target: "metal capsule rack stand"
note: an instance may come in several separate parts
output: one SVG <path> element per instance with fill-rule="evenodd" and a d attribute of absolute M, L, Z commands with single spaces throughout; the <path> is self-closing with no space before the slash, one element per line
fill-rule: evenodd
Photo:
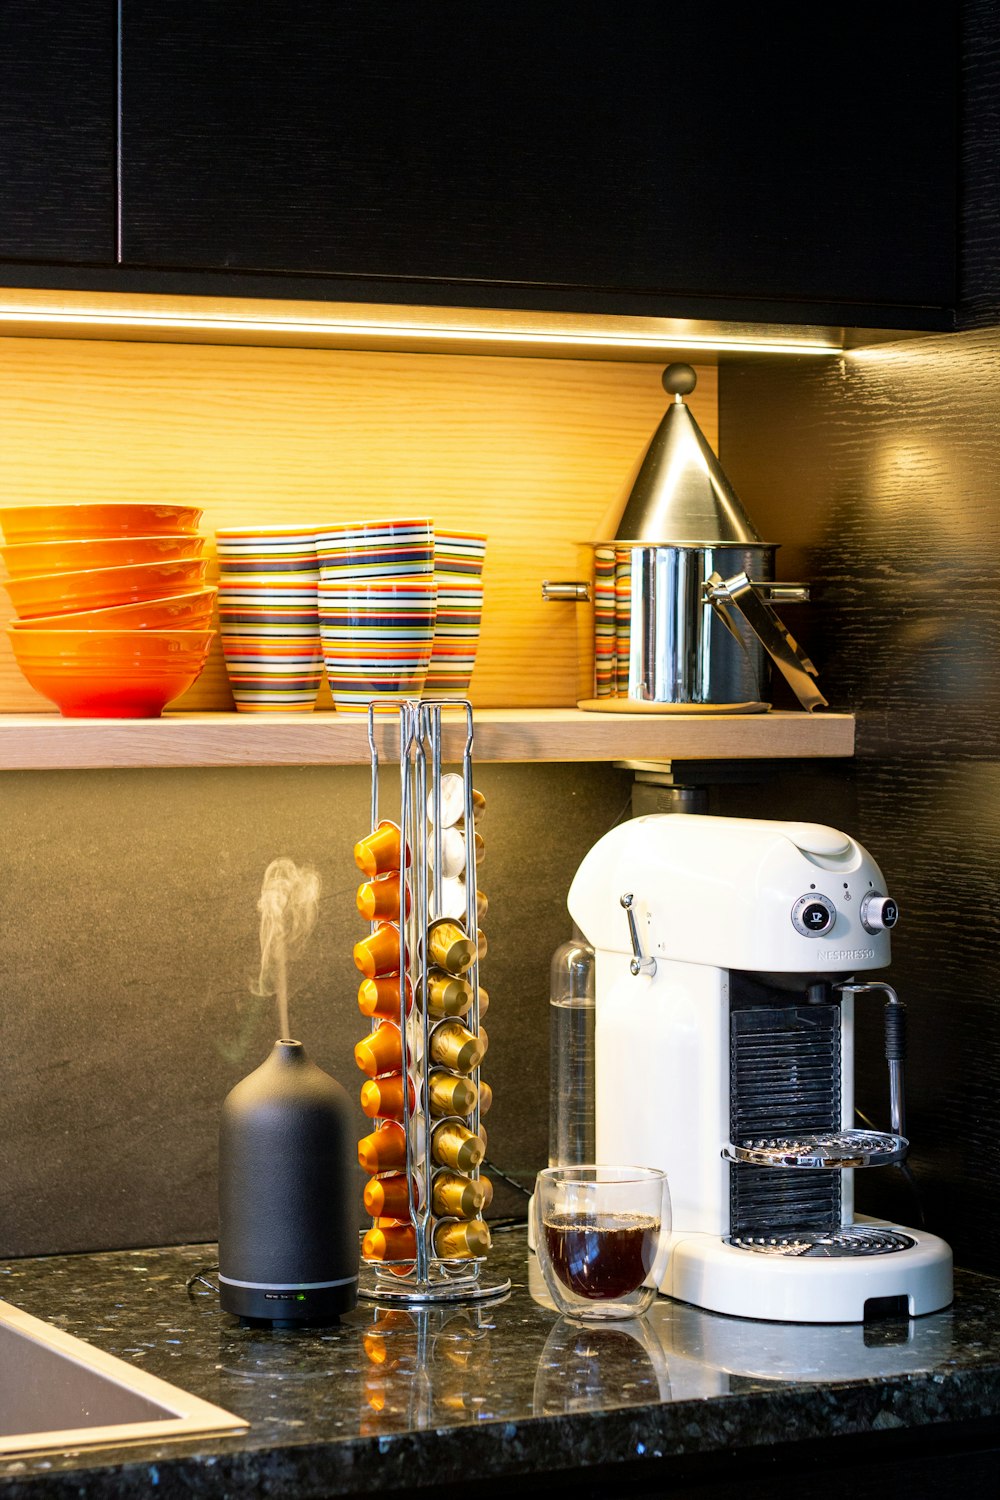
<path fill-rule="evenodd" d="M 433 1182 L 442 1169 L 433 1156 L 433 1134 L 450 1120 L 476 1134 L 480 1124 L 480 1080 L 478 1064 L 470 1075 L 477 1096 L 469 1116 L 431 1114 L 432 1033 L 448 1019 L 431 1016 L 428 977 L 431 961 L 430 929 L 435 922 L 455 915 L 441 911 L 443 881 L 436 874 L 444 871 L 442 813 L 442 711 L 464 713 L 466 734 L 460 773 L 463 793 L 462 823 L 465 831 L 465 913 L 457 922 L 478 950 L 463 978 L 472 989 L 472 1003 L 462 1022 L 478 1037 L 480 1009 L 475 821 L 472 776 L 472 707 L 466 700 L 400 700 L 393 705 L 398 713 L 400 798 L 399 1026 L 403 1044 L 402 1122 L 406 1145 L 405 1167 L 409 1217 L 415 1231 L 415 1255 L 404 1261 L 362 1260 L 360 1295 L 384 1302 L 424 1305 L 500 1296 L 511 1288 L 509 1279 L 489 1278 L 485 1255 L 453 1257 L 437 1253 L 434 1234 L 442 1224 L 470 1221 L 433 1213 Z M 371 758 L 371 830 L 379 828 L 380 763 L 375 731 L 375 710 L 369 707 L 368 734 Z M 479 1179 L 479 1164 L 463 1172 L 472 1182 Z M 389 716 L 383 711 L 379 718 L 384 726 Z M 414 1001 L 408 1015 L 408 990 Z"/>

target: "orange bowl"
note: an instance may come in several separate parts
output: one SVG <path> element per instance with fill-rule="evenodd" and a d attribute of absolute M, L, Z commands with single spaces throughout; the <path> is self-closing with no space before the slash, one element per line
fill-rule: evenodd
<path fill-rule="evenodd" d="M 67 571 L 78 571 L 202 557 L 206 540 L 197 534 L 175 536 L 169 535 L 45 541 L 0 546 L 0 553 L 12 579 Z"/>
<path fill-rule="evenodd" d="M 23 543 L 48 540 L 165 534 L 184 534 L 196 532 L 203 513 L 200 509 L 184 505 L 149 502 L 75 502 L 59 504 L 22 505 L 0 508 L 0 528 L 7 543 Z"/>
<path fill-rule="evenodd" d="M 213 586 L 189 593 L 110 607 L 55 615 L 43 615 L 11 622 L 10 629 L 15 632 L 52 629 L 105 630 L 208 629 L 211 623 L 213 606 L 218 590 Z"/>
<path fill-rule="evenodd" d="M 157 718 L 165 706 L 192 685 L 203 668 L 215 632 L 210 630 L 140 631 L 84 631 L 57 629 L 22 632 L 7 628 L 17 664 L 30 685 L 58 706 L 64 717 Z"/>
<path fill-rule="evenodd" d="M 202 590 L 204 586 L 207 563 L 202 558 L 41 575 L 9 580 L 2 585 L 10 597 L 19 618 L 31 618 L 42 614 L 55 615 L 165 597 Z"/>

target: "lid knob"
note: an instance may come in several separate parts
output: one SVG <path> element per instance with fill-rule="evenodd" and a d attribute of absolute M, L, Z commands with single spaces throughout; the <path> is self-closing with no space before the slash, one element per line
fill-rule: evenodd
<path fill-rule="evenodd" d="M 665 369 L 661 378 L 664 389 L 668 394 L 682 397 L 692 392 L 695 388 L 697 381 L 697 374 L 693 367 L 685 363 L 672 363 Z"/>

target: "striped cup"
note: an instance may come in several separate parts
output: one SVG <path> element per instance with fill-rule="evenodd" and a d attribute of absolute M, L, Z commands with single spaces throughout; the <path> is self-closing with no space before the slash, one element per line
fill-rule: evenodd
<path fill-rule="evenodd" d="M 379 707 L 380 700 L 420 697 L 430 658 L 436 611 L 436 592 L 431 574 L 422 579 L 401 582 L 392 580 L 355 585 L 321 581 L 319 588 L 319 616 L 324 659 L 332 697 L 337 711 L 366 712 L 370 702 Z"/>

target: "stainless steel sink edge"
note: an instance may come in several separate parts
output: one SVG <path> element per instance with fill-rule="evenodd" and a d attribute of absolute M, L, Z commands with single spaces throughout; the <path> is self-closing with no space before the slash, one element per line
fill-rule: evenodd
<path fill-rule="evenodd" d="M 166 1413 L 162 1418 L 130 1419 L 98 1425 L 72 1426 L 53 1430 L 0 1433 L 0 1458 L 150 1441 L 155 1442 L 244 1431 L 249 1422 L 146 1372 L 0 1300 L 0 1329 L 7 1329 L 33 1351 L 43 1350 L 58 1360 L 61 1368 L 101 1382 L 101 1391 L 106 1400 L 116 1389 L 133 1404 L 135 1398 Z"/>

